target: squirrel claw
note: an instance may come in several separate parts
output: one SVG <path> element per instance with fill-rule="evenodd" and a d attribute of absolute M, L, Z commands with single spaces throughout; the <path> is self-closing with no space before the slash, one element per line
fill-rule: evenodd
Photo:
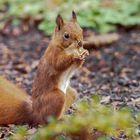
<path fill-rule="evenodd" d="M 74 61 L 85 61 L 85 57 L 89 55 L 89 53 L 86 49 L 81 55 L 77 56 L 74 57 Z"/>
<path fill-rule="evenodd" d="M 79 56 L 83 59 L 85 59 L 85 57 L 89 55 L 89 52 L 86 50 Z"/>

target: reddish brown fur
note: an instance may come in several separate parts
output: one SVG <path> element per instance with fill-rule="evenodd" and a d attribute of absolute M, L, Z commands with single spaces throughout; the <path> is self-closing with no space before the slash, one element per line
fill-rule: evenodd
<path fill-rule="evenodd" d="M 83 50 L 83 52 L 79 55 L 78 53 L 74 54 L 74 50 L 77 50 L 78 46 L 78 44 L 79 40 L 81 45 L 82 44 L 83 38 L 82 34 L 82 30 L 78 24 L 76 22 L 76 16 L 74 13 L 73 16 L 72 21 L 68 22 L 67 23 L 63 21 L 62 17 L 59 15 L 56 20 L 57 25 L 52 39 L 47 49 L 42 57 L 38 66 L 38 69 L 37 74 L 34 81 L 32 92 L 32 105 L 31 103 L 26 101 L 26 99 L 27 98 L 19 100 L 17 97 L 14 102 L 11 95 L 11 103 L 9 103 L 9 100 L 4 93 L 5 98 L 4 100 L 8 101 L 8 103 L 6 102 L 1 105 L 1 102 L 0 105 L 0 109 L 4 109 L 11 108 L 9 111 L 4 114 L 0 111 L 0 124 L 16 123 L 22 123 L 24 122 L 38 124 L 42 124 L 47 123 L 49 115 L 50 116 L 52 116 L 58 119 L 59 119 L 64 111 L 68 107 L 72 104 L 76 97 L 76 91 L 73 89 L 68 85 L 66 92 L 66 93 L 60 89 L 61 78 L 65 73 L 71 66 L 75 66 L 75 68 L 77 68 L 82 64 L 83 60 L 87 54 L 87 51 Z M 69 39 L 64 38 L 64 37 L 65 32 L 69 34 Z M 73 43 L 75 43 L 74 47 L 70 50 L 69 51 L 69 46 Z M 7 116 L 7 121 L 3 119 Z M 13 103 L 13 101 L 15 105 L 10 107 Z M 29 99 L 27 95 L 26 95 L 28 99 Z M 13 119 L 8 119 L 11 118 Z"/>
<path fill-rule="evenodd" d="M 56 117 L 56 118 L 60 118 L 61 114 L 64 109 L 65 103 L 65 96 L 63 92 L 58 88 L 59 79 L 62 72 L 66 70 L 73 62 L 73 57 L 70 55 L 66 55 L 63 51 L 62 49 L 57 46 L 54 45 L 52 40 L 49 46 L 41 60 L 39 65 L 37 74 L 33 87 L 33 93 L 32 97 L 34 114 L 37 118 L 40 124 L 47 121 L 47 116 L 52 115 Z M 41 83 L 39 82 L 42 81 Z"/>
<path fill-rule="evenodd" d="M 6 80 L 2 77 L 0 77 L 0 125 L 10 124 L 12 123 L 16 124 L 27 123 L 32 123 L 31 115 L 32 109 L 31 103 L 30 96 L 27 95 L 24 91 L 20 89 L 16 86 L 10 82 Z"/>

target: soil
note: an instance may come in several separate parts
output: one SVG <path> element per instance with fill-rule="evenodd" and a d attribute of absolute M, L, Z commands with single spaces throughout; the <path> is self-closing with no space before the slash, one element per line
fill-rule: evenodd
<path fill-rule="evenodd" d="M 98 49 L 90 49 L 90 54 L 87 58 L 83 67 L 80 68 L 71 79 L 71 85 L 77 89 L 79 98 L 91 98 L 89 97 L 96 94 L 101 96 L 101 103 L 106 104 L 110 104 L 117 108 L 120 107 L 129 106 L 132 110 L 134 112 L 140 111 L 140 30 L 136 29 L 130 29 L 132 30 L 118 31 L 120 38 L 117 42 L 110 45 L 104 46 Z M 38 62 L 45 49 L 46 49 L 50 38 L 41 32 L 34 28 L 25 33 L 20 33 L 20 35 L 15 34 L 15 35 L 0 34 L 0 75 L 3 75 L 26 90 L 31 95 L 31 89 L 34 76 L 37 68 Z M 85 35 L 94 33 L 90 29 L 84 31 Z M 68 111 L 71 112 L 71 110 Z"/>

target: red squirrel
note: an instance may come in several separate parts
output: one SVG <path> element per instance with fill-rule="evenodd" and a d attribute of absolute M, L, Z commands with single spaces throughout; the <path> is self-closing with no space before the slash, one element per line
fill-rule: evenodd
<path fill-rule="evenodd" d="M 71 87 L 69 83 L 71 77 L 74 73 L 77 68 L 82 65 L 84 61 L 86 56 L 88 55 L 88 51 L 83 48 L 83 33 L 81 28 L 77 22 L 77 17 L 75 12 L 73 10 L 72 14 L 72 18 L 70 22 L 65 22 L 61 16 L 62 15 L 58 15 L 56 19 L 56 27 L 52 39 L 49 44 L 44 54 L 40 60 L 38 67 L 37 73 L 35 77 L 32 89 L 32 97 L 31 97 L 11 83 L 6 82 L 8 89 L 3 85 L 5 84 L 0 82 L 0 125 L 11 124 L 22 124 L 26 123 L 31 124 L 46 124 L 48 121 L 48 117 L 51 116 L 55 117 L 56 119 L 60 119 L 64 111 L 68 109 L 75 100 L 77 95 L 76 90 Z M 2 77 L 0 81 L 6 81 Z"/>

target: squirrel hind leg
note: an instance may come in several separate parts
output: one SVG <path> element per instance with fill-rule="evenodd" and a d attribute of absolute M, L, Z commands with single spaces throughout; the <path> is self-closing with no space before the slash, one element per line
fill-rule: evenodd
<path fill-rule="evenodd" d="M 48 123 L 48 118 L 52 116 L 53 117 L 57 119 L 60 119 L 62 115 L 63 111 L 64 113 L 65 101 L 65 97 L 64 93 L 60 90 L 58 89 L 54 89 L 56 90 L 53 90 L 45 95 L 46 96 L 42 95 L 42 97 L 38 100 L 43 100 L 40 102 L 44 102 L 43 103 L 42 105 L 41 103 L 40 110 L 38 110 L 34 111 L 34 114 L 37 118 L 38 123 L 40 124 L 44 124 Z"/>

